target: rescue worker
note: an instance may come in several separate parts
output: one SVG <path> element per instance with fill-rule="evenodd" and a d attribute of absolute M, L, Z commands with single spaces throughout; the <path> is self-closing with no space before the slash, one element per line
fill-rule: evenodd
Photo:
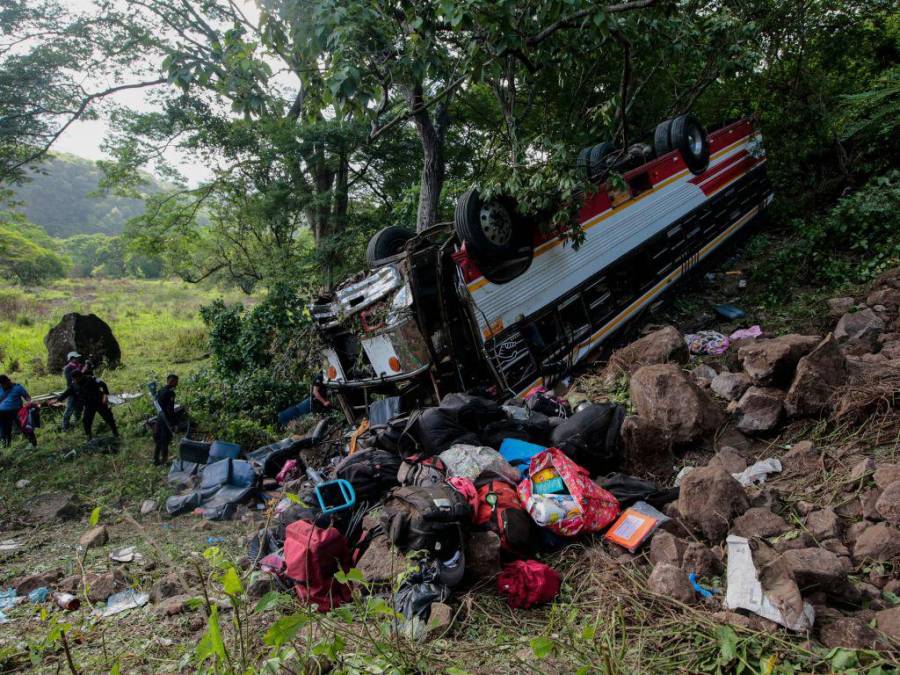
<path fill-rule="evenodd" d="M 92 433 L 94 417 L 98 414 L 106 422 L 114 436 L 118 439 L 119 435 L 114 417 L 108 403 L 109 390 L 105 382 L 95 377 L 90 366 L 86 365 L 85 370 L 73 372 L 73 385 L 62 394 L 57 400 L 61 401 L 73 396 L 79 398 L 83 407 L 82 423 L 87 440 L 92 440 Z"/>
<path fill-rule="evenodd" d="M 67 363 L 63 369 L 63 373 L 66 384 L 66 389 L 72 387 L 73 381 L 72 374 L 76 371 L 82 371 L 84 368 L 82 357 L 77 351 L 70 351 L 67 356 Z M 69 431 L 69 423 L 73 416 L 76 422 L 80 420 L 83 412 L 83 405 L 78 397 L 73 396 L 68 399 L 62 422 L 62 431 Z"/>
<path fill-rule="evenodd" d="M 157 399 L 160 409 L 158 414 L 154 437 L 155 442 L 154 465 L 163 465 L 168 463 L 169 446 L 172 440 L 176 425 L 175 410 L 175 392 L 179 379 L 176 374 L 168 374 L 166 380 L 166 384 L 157 394 Z"/>
<path fill-rule="evenodd" d="M 20 409 L 31 399 L 25 388 L 21 385 L 13 382 L 6 374 L 0 376 L 0 436 L 5 447 L 10 447 L 11 443 L 13 426 L 18 424 L 18 417 Z M 37 447 L 37 441 L 33 430 L 22 429 L 22 431 L 33 447 Z"/>

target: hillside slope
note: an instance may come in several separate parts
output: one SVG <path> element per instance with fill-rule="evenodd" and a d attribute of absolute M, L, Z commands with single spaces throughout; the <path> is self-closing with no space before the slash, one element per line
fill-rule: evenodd
<path fill-rule="evenodd" d="M 15 189 L 16 196 L 23 204 L 23 210 L 29 221 L 39 225 L 50 235 L 63 238 L 78 234 L 104 233 L 110 235 L 120 234 L 126 221 L 143 212 L 143 201 L 112 196 L 88 196 L 97 189 L 102 173 L 93 161 L 67 154 L 56 154 L 41 165 L 40 172 L 32 173 L 32 179 Z M 161 190 L 165 187 L 151 178 L 150 192 Z"/>

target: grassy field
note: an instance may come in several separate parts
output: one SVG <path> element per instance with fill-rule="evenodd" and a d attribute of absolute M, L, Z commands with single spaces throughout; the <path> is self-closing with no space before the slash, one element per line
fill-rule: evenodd
<path fill-rule="evenodd" d="M 81 280 L 69 279 L 38 288 L 7 288 L 0 291 L 0 369 L 24 385 L 34 395 L 61 389 L 61 374 L 47 372 L 43 338 L 66 312 L 94 313 L 110 325 L 122 349 L 122 367 L 104 374 L 104 378 L 114 391 L 143 384 L 175 368 L 185 373 L 195 367 L 206 354 L 205 333 L 199 314 L 200 307 L 219 297 L 229 303 L 253 301 L 240 293 L 173 281 L 128 279 L 116 280 Z"/>

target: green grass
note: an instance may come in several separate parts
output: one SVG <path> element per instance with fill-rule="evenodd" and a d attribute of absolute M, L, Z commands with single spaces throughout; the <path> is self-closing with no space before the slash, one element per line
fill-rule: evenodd
<path fill-rule="evenodd" d="M 122 349 L 122 367 L 102 374 L 113 392 L 136 387 L 152 379 L 159 379 L 172 369 L 185 374 L 194 370 L 206 354 L 205 333 L 199 314 L 200 307 L 221 296 L 227 303 L 237 302 L 252 303 L 252 299 L 238 292 L 205 287 L 174 281 L 125 279 L 121 280 L 63 280 L 46 287 L 25 289 L 11 288 L 0 291 L 0 369 L 25 386 L 33 396 L 64 388 L 61 375 L 47 372 L 43 338 L 66 312 L 94 313 L 109 324 Z"/>

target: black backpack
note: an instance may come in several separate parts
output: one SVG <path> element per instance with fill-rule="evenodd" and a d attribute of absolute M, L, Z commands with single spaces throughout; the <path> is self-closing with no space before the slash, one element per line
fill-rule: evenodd
<path fill-rule="evenodd" d="M 402 461 L 399 456 L 391 452 L 376 448 L 360 451 L 342 460 L 335 469 L 335 477 L 346 480 L 353 486 L 358 501 L 373 503 L 379 500 L 392 488 L 398 485 L 398 472 Z"/>
<path fill-rule="evenodd" d="M 429 487 L 408 486 L 393 489 L 385 502 L 381 518 L 381 524 L 390 541 L 402 551 L 427 550 L 442 559 L 448 559 L 461 545 L 462 526 L 471 522 L 472 510 L 465 497 L 446 483 Z"/>

